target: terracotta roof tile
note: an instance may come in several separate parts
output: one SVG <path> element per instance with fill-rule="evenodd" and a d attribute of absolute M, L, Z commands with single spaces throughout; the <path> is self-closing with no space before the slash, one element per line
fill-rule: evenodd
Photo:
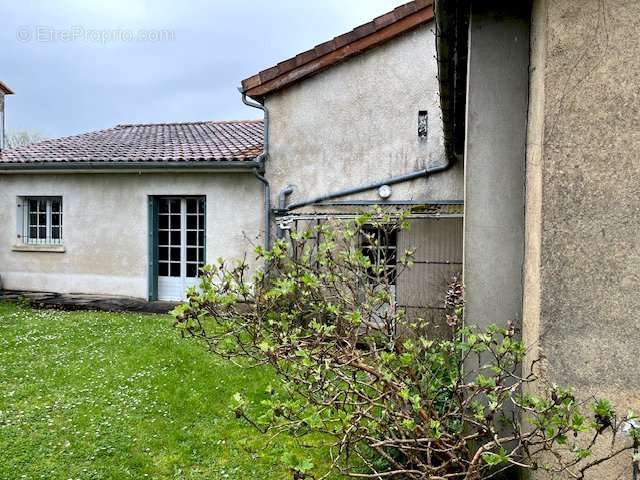
<path fill-rule="evenodd" d="M 241 161 L 254 160 L 263 150 L 263 124 L 261 120 L 249 121 L 236 121 L 119 125 L 114 128 L 67 137 L 42 141 L 30 145 L 3 150 L 0 154 L 0 163 L 40 163 L 63 162 L 73 163 L 90 162 L 158 162 Z"/>
<path fill-rule="evenodd" d="M 373 20 L 374 26 L 379 29 L 383 28 L 395 22 L 397 19 L 395 12 L 391 11 L 378 17 Z"/>

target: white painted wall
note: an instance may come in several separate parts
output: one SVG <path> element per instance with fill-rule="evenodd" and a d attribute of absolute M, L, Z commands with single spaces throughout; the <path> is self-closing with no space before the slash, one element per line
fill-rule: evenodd
<path fill-rule="evenodd" d="M 125 173 L 114 174 L 0 175 L 0 275 L 5 288 L 147 297 L 147 196 L 152 195 L 207 195 L 207 261 L 238 256 L 251 249 L 244 235 L 254 238 L 262 231 L 262 186 L 252 175 L 233 173 Z M 427 24 L 266 98 L 271 115 L 270 157 L 267 164 L 267 177 L 272 182 L 273 206 L 277 205 L 277 193 L 289 183 L 297 187 L 289 201 L 297 201 L 336 190 L 415 171 L 444 161 L 433 24 Z M 16 252 L 11 249 L 16 240 L 16 196 L 62 195 L 64 207 L 64 253 Z M 458 164 L 448 172 L 393 187 L 392 200 L 458 200 L 463 198 L 462 167 Z M 419 110 L 429 111 L 429 136 L 421 140 L 417 134 Z M 355 195 L 351 199 L 377 199 L 377 193 L 373 191 Z"/>
<path fill-rule="evenodd" d="M 146 298 L 148 293 L 148 195 L 205 195 L 207 202 L 207 262 L 213 262 L 217 257 L 236 258 L 253 249 L 249 239 L 255 243 L 263 227 L 262 186 L 252 174 L 239 173 L 120 173 L 116 174 L 19 174 L 0 175 L 0 279 L 5 289 L 120 295 Z M 17 243 L 16 220 L 16 199 L 20 196 L 63 196 L 63 237 L 64 253 L 12 251 L 12 246 Z"/>
<path fill-rule="evenodd" d="M 270 156 L 266 176 L 271 181 L 274 202 L 279 191 L 289 183 L 297 187 L 290 199 L 290 203 L 333 191 L 415 171 L 444 161 L 444 152 L 435 55 L 434 25 L 430 22 L 388 42 L 267 97 L 265 103 L 270 112 Z M 463 182 L 462 167 L 459 163 L 449 172 L 395 186 L 391 200 L 459 200 L 463 198 Z M 426 141 L 417 136 L 418 113 L 421 109 L 429 112 L 428 136 Z M 356 195 L 349 199 L 378 199 L 374 191 Z"/>

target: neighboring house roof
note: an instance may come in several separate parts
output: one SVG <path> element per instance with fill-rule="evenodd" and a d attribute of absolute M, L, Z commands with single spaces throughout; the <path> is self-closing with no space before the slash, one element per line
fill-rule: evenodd
<path fill-rule="evenodd" d="M 162 164 L 177 166 L 206 163 L 222 163 L 240 166 L 254 160 L 261 154 L 263 147 L 263 122 L 259 120 L 233 121 L 120 125 L 109 129 L 73 136 L 43 141 L 24 146 L 3 150 L 0 154 L 0 170 L 13 166 L 50 167 L 87 167 L 140 165 L 155 166 Z"/>
<path fill-rule="evenodd" d="M 391 11 L 342 35 L 295 56 L 242 81 L 242 91 L 249 96 L 259 100 L 265 95 L 293 84 L 311 76 L 329 67 L 381 44 L 422 24 L 434 20 L 433 0 L 414 0 Z"/>
<path fill-rule="evenodd" d="M 10 95 L 15 93 L 5 84 L 1 81 L 0 82 L 0 92 L 5 93 L 3 94 Z"/>

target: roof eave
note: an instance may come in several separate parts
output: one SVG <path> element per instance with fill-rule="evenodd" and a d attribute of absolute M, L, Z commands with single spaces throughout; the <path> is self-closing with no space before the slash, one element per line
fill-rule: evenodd
<path fill-rule="evenodd" d="M 255 160 L 216 160 L 212 161 L 178 161 L 166 162 L 150 161 L 128 162 L 64 162 L 60 161 L 42 162 L 26 162 L 22 163 L 12 162 L 0 163 L 0 173 L 35 172 L 111 172 L 115 171 L 132 172 L 155 170 L 160 171 L 228 171 L 244 171 L 261 168 L 262 164 Z"/>
<path fill-rule="evenodd" d="M 443 122 L 443 134 L 446 154 L 450 162 L 463 159 L 464 153 L 466 121 L 466 95 L 468 30 L 470 6 L 470 0 L 435 0 L 436 28 L 436 50 L 438 69 L 439 95 Z"/>
<path fill-rule="evenodd" d="M 1 92 L 6 95 L 13 95 L 14 93 L 7 85 L 0 81 L 0 92 Z"/>
<path fill-rule="evenodd" d="M 369 49 L 375 47 L 434 19 L 434 11 L 432 2 L 426 0 L 423 6 L 416 11 L 405 16 L 350 42 L 340 39 L 354 33 L 351 32 L 320 45 L 311 50 L 327 50 L 327 53 L 317 56 L 309 55 L 305 52 L 257 74 L 242 81 L 241 88 L 246 95 L 261 102 L 266 95 L 303 80 L 320 72 L 327 68 L 360 54 Z M 331 44 L 339 44 L 339 48 L 331 48 Z M 368 26 L 366 24 L 358 28 Z"/>

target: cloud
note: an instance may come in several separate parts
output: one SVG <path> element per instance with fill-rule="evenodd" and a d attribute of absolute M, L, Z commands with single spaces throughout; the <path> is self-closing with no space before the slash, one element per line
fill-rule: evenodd
<path fill-rule="evenodd" d="M 118 123 L 255 118 L 257 113 L 241 104 L 236 88 L 242 79 L 386 12 L 404 2 L 396 0 L 324 0 L 316 2 L 251 0 L 241 2 L 230 0 L 177 2 L 166 0 L 110 0 L 106 2 L 71 0 L 52 2 L 26 0 L 3 4 L 3 28 L 0 34 L 1 79 L 16 91 L 16 95 L 7 99 L 7 129 L 12 130 L 35 130 L 50 138 L 110 127 Z"/>

